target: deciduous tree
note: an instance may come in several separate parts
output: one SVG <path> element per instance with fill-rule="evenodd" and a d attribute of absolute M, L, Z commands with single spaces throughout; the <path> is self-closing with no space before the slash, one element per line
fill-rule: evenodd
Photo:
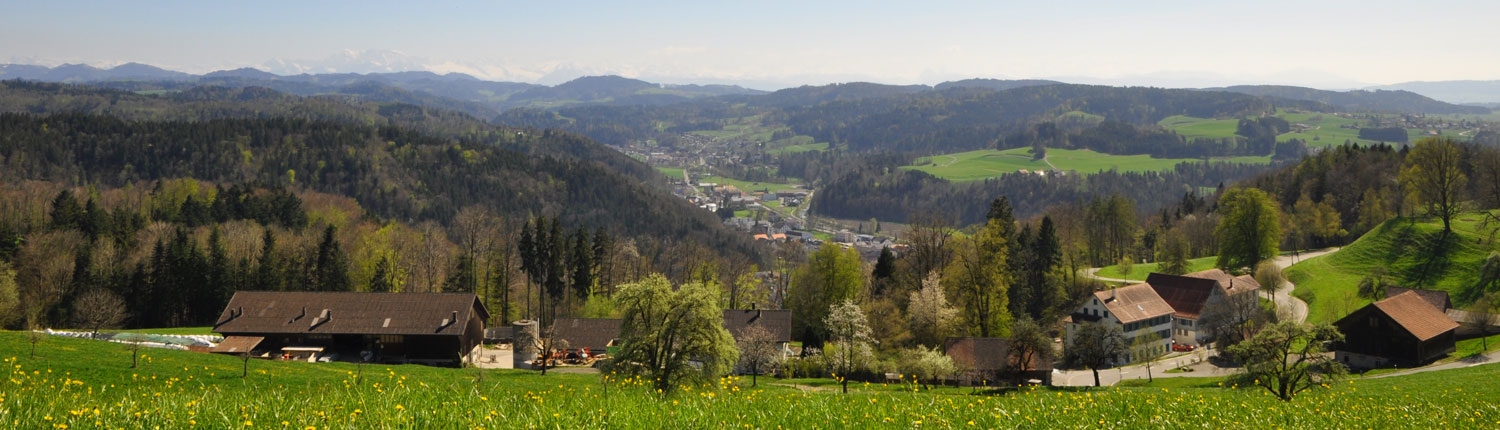
<path fill-rule="evenodd" d="M 1241 376 L 1245 385 L 1260 386 L 1283 400 L 1288 401 L 1299 393 L 1314 388 L 1345 375 L 1348 371 L 1343 365 L 1335 361 L 1332 354 L 1328 354 L 1331 344 L 1343 340 L 1343 335 L 1334 327 L 1326 324 L 1314 325 L 1297 323 L 1288 321 L 1269 326 L 1248 340 L 1229 348 L 1233 353 L 1243 361 L 1245 371 Z"/>
<path fill-rule="evenodd" d="M 116 294 L 106 289 L 100 288 L 94 288 L 80 295 L 73 305 L 73 317 L 75 322 L 79 327 L 88 329 L 96 336 L 101 328 L 118 328 L 128 316 L 125 302 Z"/>
<path fill-rule="evenodd" d="M 796 271 L 792 278 L 788 304 L 794 314 L 794 321 L 805 342 L 818 345 L 829 336 L 824 322 L 832 305 L 859 297 L 864 287 L 864 276 L 858 251 L 837 246 L 823 246 L 811 255 L 807 264 Z"/>
<path fill-rule="evenodd" d="M 847 393 L 848 375 L 866 369 L 873 356 L 871 344 L 874 340 L 866 317 L 860 308 L 851 300 L 846 299 L 831 306 L 824 322 L 829 334 L 829 344 L 824 351 L 833 374 L 841 383 L 843 393 Z"/>
<path fill-rule="evenodd" d="M 1261 260 L 1276 256 L 1281 237 L 1280 214 L 1275 204 L 1265 192 L 1252 188 L 1236 188 L 1227 191 L 1221 196 L 1219 204 L 1223 217 L 1215 232 L 1220 244 L 1217 266 L 1229 270 L 1250 267 Z"/>
<path fill-rule="evenodd" d="M 759 325 L 752 325 L 742 331 L 736 343 L 740 352 L 739 359 L 739 369 L 752 375 L 752 386 L 757 386 L 757 375 L 772 371 L 782 358 L 783 352 L 779 342 L 770 331 Z"/>
<path fill-rule="evenodd" d="M 949 305 L 938 274 L 934 271 L 923 280 L 921 289 L 910 294 L 907 310 L 911 330 L 918 344 L 937 347 L 943 343 L 958 322 L 958 310 Z"/>
<path fill-rule="evenodd" d="M 1451 232 L 1451 221 L 1462 209 L 1462 196 L 1468 179 L 1462 168 L 1463 161 L 1457 142 L 1449 137 L 1431 137 L 1418 140 L 1406 158 L 1399 176 L 1400 181 L 1407 191 L 1410 200 L 1425 207 L 1427 214 L 1441 218 L 1444 226 L 1443 234 Z"/>
<path fill-rule="evenodd" d="M 663 393 L 671 392 L 687 381 L 706 380 L 726 374 L 739 359 L 734 340 L 723 326 L 723 316 L 713 287 L 696 284 L 686 284 L 674 291 L 666 277 L 653 275 L 639 282 L 622 286 L 616 297 L 624 310 L 621 330 L 622 344 L 616 363 L 627 372 L 646 377 Z"/>
<path fill-rule="evenodd" d="M 1128 350 L 1129 344 L 1119 326 L 1088 322 L 1077 325 L 1064 351 L 1064 361 L 1067 365 L 1091 369 L 1094 378 L 1095 386 L 1101 386 L 1098 371 L 1113 365 L 1118 357 Z"/>

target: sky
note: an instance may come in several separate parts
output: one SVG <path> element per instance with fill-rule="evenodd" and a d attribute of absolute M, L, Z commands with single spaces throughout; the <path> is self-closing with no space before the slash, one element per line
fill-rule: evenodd
<path fill-rule="evenodd" d="M 1500 1 L 1204 1 L 1026 1 L 926 2 L 842 1 L 491 1 L 487 2 L 285 1 L 228 2 L 206 1 L 0 1 L 0 63 L 43 64 L 82 63 L 104 67 L 135 61 L 194 74 L 249 66 L 279 74 L 416 70 L 466 73 L 483 79 L 554 84 L 585 75 L 615 74 L 665 83 L 729 83 L 764 89 L 854 81 L 931 84 L 963 78 L 1048 78 L 1080 83 L 1196 87 L 1259 83 L 1300 85 L 1336 89 L 1412 81 L 1500 79 Z"/>

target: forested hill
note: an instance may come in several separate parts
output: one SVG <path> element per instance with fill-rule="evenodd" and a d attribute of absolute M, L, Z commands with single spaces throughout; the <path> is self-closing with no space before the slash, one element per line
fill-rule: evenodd
<path fill-rule="evenodd" d="M 1024 87 L 1001 91 L 994 91 L 965 88 L 928 92 L 903 98 L 849 100 L 789 109 L 788 125 L 797 133 L 812 136 L 815 140 L 846 144 L 852 150 L 872 150 L 923 151 L 985 148 L 1002 136 L 1019 131 L 1030 123 L 1048 120 L 1066 113 L 1075 111 L 1129 124 L 1150 125 L 1168 116 L 1221 117 L 1246 116 L 1271 112 L 1275 106 L 1263 98 L 1233 93 L 1062 84 Z"/>
<path fill-rule="evenodd" d="M 953 83 L 941 91 L 922 86 L 897 86 L 863 83 L 793 88 L 765 95 L 710 98 L 666 106 L 598 106 L 566 107 L 553 110 L 528 109 L 508 111 L 497 119 L 505 124 L 559 128 L 579 132 L 606 143 L 620 145 L 636 139 L 664 139 L 670 134 L 721 128 L 727 123 L 754 115 L 767 126 L 789 128 L 791 132 L 856 151 L 885 151 L 927 154 L 994 147 L 1000 139 L 1021 132 L 1038 123 L 1053 122 L 1074 132 L 1106 120 L 1153 129 L 1159 120 L 1176 114 L 1207 118 L 1256 116 L 1273 112 L 1281 104 L 1270 99 L 1237 93 L 1147 88 L 1131 88 L 1036 82 L 1023 86 L 1020 80 L 983 83 Z M 1284 100 L 1298 108 L 1321 108 L 1319 103 Z M 999 90 L 987 87 L 999 83 L 1017 84 L 1014 88 Z"/>
<path fill-rule="evenodd" d="M 375 127 L 400 127 L 439 137 L 501 146 L 506 149 L 531 155 L 581 159 L 601 163 L 640 182 L 658 180 L 660 176 L 648 166 L 580 135 L 565 133 L 551 133 L 549 139 L 515 139 L 517 133 L 537 135 L 536 130 L 520 130 L 495 126 L 467 114 L 403 103 L 379 103 L 338 96 L 301 97 L 261 87 L 228 88 L 224 87 L 197 87 L 186 91 L 160 95 L 144 95 L 131 92 L 76 85 L 14 81 L 0 81 L 0 112 L 20 112 L 38 114 L 61 113 L 82 113 L 112 116 L 129 121 L 148 120 L 193 121 L 242 118 L 279 118 L 334 122 Z"/>
<path fill-rule="evenodd" d="M 606 162 L 596 162 L 583 157 L 601 153 L 625 159 L 618 163 L 650 169 L 586 138 L 562 132 L 504 129 L 487 126 L 459 114 L 424 112 L 457 123 L 473 123 L 475 128 L 451 132 L 459 137 L 435 135 L 399 125 L 409 122 L 401 115 L 379 116 L 380 109 L 422 109 L 404 104 L 375 107 L 376 113 L 339 107 L 337 101 L 298 98 L 271 94 L 242 103 L 223 101 L 134 100 L 129 94 L 117 94 L 121 102 L 112 104 L 99 93 L 66 86 L 51 88 L 77 97 L 18 97 L 19 92 L 0 89 L 0 107 L 7 111 L 67 111 L 60 106 L 94 106 L 79 113 L 36 114 L 7 113 L 0 124 L 0 180 L 13 181 L 32 179 L 78 184 L 124 185 L 135 181 L 185 177 L 224 183 L 256 182 L 297 187 L 352 197 L 376 216 L 406 221 L 449 220 L 463 207 L 480 204 L 508 217 L 559 216 L 569 225 L 607 228 L 624 237 L 648 239 L 661 243 L 694 242 L 743 258 L 755 254 L 748 240 L 725 230 L 716 218 L 640 178 L 660 179 L 655 173 L 623 173 Z M 277 106 L 255 116 L 256 106 Z"/>
<path fill-rule="evenodd" d="M 1455 114 L 1486 114 L 1490 111 L 1484 107 L 1458 105 L 1442 102 L 1413 92 L 1402 90 L 1390 91 L 1384 90 L 1368 91 L 1360 90 L 1344 92 L 1328 91 L 1302 87 L 1263 85 L 1248 85 L 1211 89 L 1215 91 L 1225 91 L 1259 96 L 1318 102 L 1355 112 L 1365 112 Z"/>

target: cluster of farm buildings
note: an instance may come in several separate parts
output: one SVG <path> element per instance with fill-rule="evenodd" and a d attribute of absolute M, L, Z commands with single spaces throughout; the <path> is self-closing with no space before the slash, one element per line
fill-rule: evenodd
<path fill-rule="evenodd" d="M 508 361 L 497 367 L 533 368 L 539 358 L 554 360 L 547 363 L 587 365 L 616 351 L 621 340 L 621 319 L 557 318 L 546 333 L 550 333 L 547 352 L 542 350 L 535 321 L 520 321 L 505 327 L 485 327 L 490 314 L 474 293 L 245 292 L 236 292 L 212 330 L 225 338 L 209 351 L 272 359 L 409 363 L 453 366 L 479 363 L 486 349 L 513 349 Z M 1139 352 L 1161 353 L 1194 349 L 1212 342 L 1206 324 L 1232 322 L 1243 315 L 1235 306 L 1257 306 L 1261 287 L 1251 276 L 1234 276 L 1216 269 L 1179 276 L 1153 273 L 1143 283 L 1098 291 L 1063 321 L 1063 341 L 1072 337 L 1080 323 L 1116 325 L 1131 340 L 1154 334 L 1157 343 L 1131 342 L 1132 349 L 1116 358 L 1116 365 L 1130 363 Z M 1420 365 L 1452 353 L 1463 326 L 1455 321 L 1446 292 L 1390 287 L 1386 298 L 1354 311 L 1335 324 L 1346 337 L 1336 348 L 1336 360 L 1356 369 Z M 1054 354 L 1041 354 L 1022 367 L 1013 362 L 1008 338 L 953 337 L 948 339 L 943 349 L 966 372 L 959 380 L 973 382 L 1014 377 L 1049 383 Z M 792 341 L 792 313 L 784 309 L 724 309 L 723 325 L 737 340 L 749 327 L 759 327 L 771 334 L 786 359 L 802 352 Z"/>

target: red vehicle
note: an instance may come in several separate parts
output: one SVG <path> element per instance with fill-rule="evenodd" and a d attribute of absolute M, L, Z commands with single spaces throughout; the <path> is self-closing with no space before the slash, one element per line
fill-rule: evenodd
<path fill-rule="evenodd" d="M 1173 343 L 1172 348 L 1173 351 L 1182 352 L 1188 352 L 1192 351 L 1196 348 L 1192 345 L 1178 344 Z"/>

